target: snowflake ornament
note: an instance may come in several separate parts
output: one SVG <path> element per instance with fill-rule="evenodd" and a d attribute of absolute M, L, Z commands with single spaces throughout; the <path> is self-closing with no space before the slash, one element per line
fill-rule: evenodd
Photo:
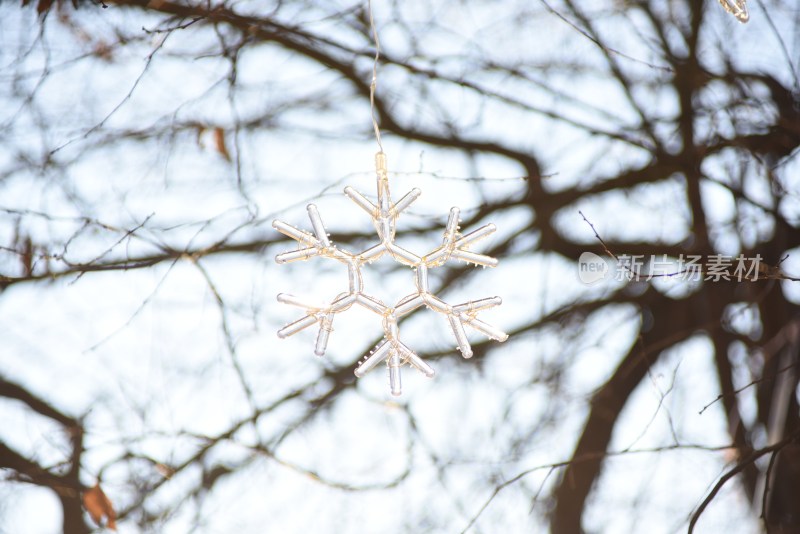
<path fill-rule="evenodd" d="M 453 259 L 481 266 L 495 267 L 498 263 L 495 258 L 469 251 L 469 246 L 494 232 L 495 224 L 488 224 L 468 234 L 460 235 L 458 231 L 460 209 L 453 207 L 450 211 L 441 246 L 426 255 L 419 256 L 395 243 L 396 221 L 401 212 L 410 206 L 422 193 L 416 187 L 396 202 L 392 202 L 389 189 L 385 153 L 379 152 L 376 156 L 377 184 L 377 205 L 349 186 L 343 192 L 371 217 L 379 239 L 378 243 L 361 252 L 352 253 L 332 245 L 316 206 L 310 203 L 307 208 L 313 230 L 313 234 L 279 220 L 272 222 L 275 229 L 298 242 L 299 248 L 276 256 L 277 263 L 282 264 L 318 256 L 333 259 L 347 266 L 348 288 L 328 303 L 313 303 L 289 294 L 278 294 L 277 301 L 302 308 L 306 315 L 278 330 L 278 337 L 285 338 L 318 323 L 315 354 L 324 356 L 335 316 L 357 304 L 382 317 L 384 339 L 356 366 L 355 375 L 361 377 L 381 362 L 386 362 L 391 393 L 396 396 L 402 394 L 400 368 L 408 363 L 428 377 L 433 377 L 436 372 L 400 339 L 398 321 L 423 306 L 447 317 L 459 350 L 465 359 L 474 355 L 466 334 L 466 325 L 501 343 L 508 338 L 507 334 L 477 318 L 478 312 L 500 305 L 502 299 L 496 296 L 454 305 L 449 304 L 429 291 L 428 271 Z M 365 292 L 361 268 L 386 254 L 390 255 L 396 262 L 414 268 L 414 290 L 391 307 Z"/>

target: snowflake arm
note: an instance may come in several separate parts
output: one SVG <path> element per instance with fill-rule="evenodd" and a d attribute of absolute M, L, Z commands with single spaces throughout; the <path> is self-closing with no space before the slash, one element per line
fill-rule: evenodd
<path fill-rule="evenodd" d="M 417 269 L 416 283 L 422 302 L 435 312 L 446 315 L 463 358 L 470 358 L 474 354 L 468 340 L 464 326 L 468 325 L 484 334 L 491 339 L 502 342 L 507 339 L 508 335 L 496 328 L 476 318 L 478 312 L 500 305 L 503 300 L 499 297 L 490 297 L 457 305 L 451 306 L 431 293 L 428 287 L 427 266 L 422 264 Z"/>
<path fill-rule="evenodd" d="M 400 368 L 404 363 L 408 363 L 431 379 L 435 374 L 434 369 L 421 359 L 416 353 L 399 340 L 399 330 L 396 317 L 393 313 L 384 319 L 384 326 L 385 338 L 354 371 L 355 375 L 360 378 L 382 361 L 386 361 L 389 372 L 390 392 L 397 397 L 402 391 Z"/>
<path fill-rule="evenodd" d="M 488 267 L 495 267 L 498 263 L 497 259 L 489 256 L 475 253 L 468 250 L 468 246 L 477 241 L 490 235 L 496 231 L 495 224 L 487 224 L 468 234 L 457 238 L 458 226 L 460 211 L 458 207 L 452 207 L 450 212 L 444 234 L 442 245 L 424 258 L 424 263 L 429 267 L 435 267 L 444 264 L 451 257 L 481 266 Z"/>
<path fill-rule="evenodd" d="M 330 257 L 348 264 L 350 291 L 338 296 L 329 304 L 312 303 L 292 295 L 281 293 L 277 298 L 279 302 L 306 309 L 306 315 L 278 330 L 278 337 L 285 338 L 319 322 L 319 329 L 314 353 L 321 357 L 325 354 L 334 316 L 347 309 L 355 302 L 357 293 L 363 286 L 359 264 L 350 253 L 336 248 L 331 243 L 318 210 L 314 204 L 308 204 L 307 210 L 315 235 L 278 220 L 273 222 L 273 227 L 285 235 L 294 239 L 304 248 L 279 254 L 275 259 L 279 264 L 308 259 L 315 256 Z"/>

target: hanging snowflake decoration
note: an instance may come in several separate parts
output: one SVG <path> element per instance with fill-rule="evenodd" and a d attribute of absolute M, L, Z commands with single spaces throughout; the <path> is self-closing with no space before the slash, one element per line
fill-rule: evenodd
<path fill-rule="evenodd" d="M 306 315 L 278 330 L 278 337 L 285 338 L 315 324 L 319 324 L 315 352 L 319 356 L 324 356 L 335 316 L 358 304 L 382 317 L 384 339 L 356 366 L 355 375 L 361 377 L 384 360 L 388 368 L 390 390 L 393 395 L 401 395 L 400 368 L 407 363 L 429 377 L 434 377 L 435 371 L 400 339 L 398 321 L 423 306 L 447 317 L 459 350 L 465 359 L 474 355 L 465 331 L 468 326 L 497 341 L 506 341 L 507 334 L 476 318 L 478 312 L 502 304 L 499 296 L 453 305 L 447 303 L 429 291 L 428 271 L 453 259 L 481 266 L 495 267 L 499 262 L 494 258 L 467 250 L 473 243 L 493 233 L 497 228 L 491 223 L 465 235 L 459 235 L 458 228 L 460 210 L 454 206 L 450 211 L 441 246 L 423 256 L 419 256 L 395 243 L 397 217 L 420 196 L 421 191 L 415 188 L 396 202 L 392 202 L 389 189 L 385 153 L 379 152 L 376 156 L 377 182 L 377 205 L 351 187 L 345 187 L 344 193 L 372 218 L 380 242 L 359 253 L 352 253 L 336 247 L 330 240 L 316 206 L 310 203 L 307 209 L 313 229 L 313 234 L 279 220 L 273 221 L 273 227 L 299 243 L 300 248 L 277 255 L 276 262 L 282 264 L 319 256 L 333 259 L 347 266 L 348 288 L 329 303 L 312 303 L 288 294 L 280 293 L 277 301 L 304 309 Z M 413 291 L 391 307 L 365 292 L 361 269 L 365 263 L 371 263 L 386 254 L 399 263 L 415 270 Z"/>

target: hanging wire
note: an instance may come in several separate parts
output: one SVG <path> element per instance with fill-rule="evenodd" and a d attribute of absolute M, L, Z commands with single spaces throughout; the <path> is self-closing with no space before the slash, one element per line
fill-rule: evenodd
<path fill-rule="evenodd" d="M 372 78 L 370 86 L 370 109 L 372 122 L 376 139 L 381 154 L 383 150 L 380 131 L 376 117 L 375 106 L 375 94 L 377 86 L 377 70 L 380 57 L 380 43 L 376 27 L 374 21 L 372 6 L 372 0 L 368 0 L 368 7 L 370 27 L 375 45 L 376 49 L 372 72 Z"/>

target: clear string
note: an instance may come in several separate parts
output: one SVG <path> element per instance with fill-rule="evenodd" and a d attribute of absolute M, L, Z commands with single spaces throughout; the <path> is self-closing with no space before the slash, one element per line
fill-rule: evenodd
<path fill-rule="evenodd" d="M 383 152 L 380 130 L 377 121 L 375 109 L 375 94 L 377 86 L 377 72 L 381 49 L 377 31 L 374 21 L 372 6 L 372 0 L 368 0 L 368 7 L 369 21 L 376 49 L 372 72 L 372 78 L 370 86 L 370 105 L 371 117 L 375 135 L 378 146 L 381 153 Z"/>

